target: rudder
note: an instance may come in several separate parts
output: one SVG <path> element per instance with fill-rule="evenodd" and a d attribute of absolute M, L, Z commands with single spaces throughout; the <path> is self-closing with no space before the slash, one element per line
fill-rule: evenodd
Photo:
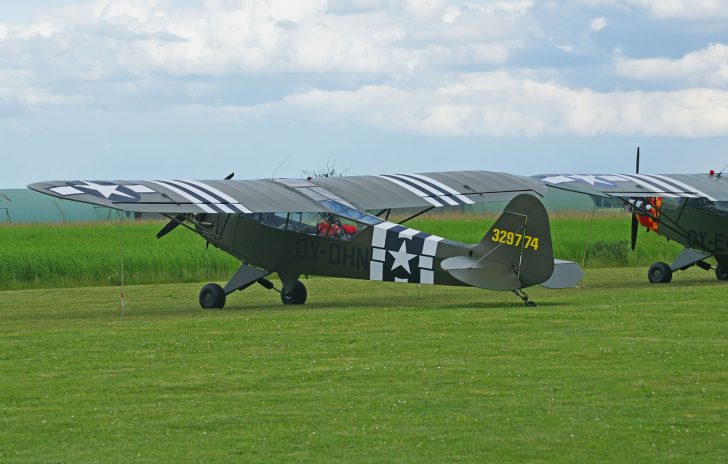
<path fill-rule="evenodd" d="M 554 271 L 554 262 L 549 220 L 547 211 L 539 199 L 529 194 L 520 194 L 510 201 L 501 215 L 468 257 L 455 257 L 443 261 L 442 267 L 458 279 L 470 285 L 493 290 L 516 290 L 540 284 L 548 280 Z"/>

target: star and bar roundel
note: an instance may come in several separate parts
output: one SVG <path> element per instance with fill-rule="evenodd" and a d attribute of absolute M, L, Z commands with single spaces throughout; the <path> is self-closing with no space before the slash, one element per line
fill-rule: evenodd
<path fill-rule="evenodd" d="M 438 245 L 442 238 L 389 222 L 385 222 L 374 226 L 372 241 L 372 258 L 370 264 L 370 280 L 430 284 L 434 284 L 434 260 Z"/>
<path fill-rule="evenodd" d="M 167 181 L 145 181 L 149 183 L 175 193 L 190 203 L 197 205 L 203 211 L 209 213 L 250 213 L 251 211 L 241 204 L 237 200 L 212 186 L 200 181 L 188 180 L 169 180 Z M 158 194 L 162 192 L 141 184 L 123 184 L 105 181 L 68 181 L 65 186 L 54 187 L 48 190 L 64 197 L 85 194 L 90 195 L 116 203 L 138 203 L 143 201 L 143 194 Z"/>

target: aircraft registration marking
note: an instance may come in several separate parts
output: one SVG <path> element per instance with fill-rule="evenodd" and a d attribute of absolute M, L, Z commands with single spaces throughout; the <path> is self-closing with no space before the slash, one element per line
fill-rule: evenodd
<path fill-rule="evenodd" d="M 492 241 L 501 244 L 517 247 L 521 247 L 523 241 L 523 248 L 530 248 L 536 251 L 539 249 L 539 238 L 515 232 L 494 228 L 492 232 Z"/>

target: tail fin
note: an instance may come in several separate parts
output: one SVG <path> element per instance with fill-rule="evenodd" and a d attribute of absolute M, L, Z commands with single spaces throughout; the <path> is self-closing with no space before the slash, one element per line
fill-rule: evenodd
<path fill-rule="evenodd" d="M 479 244 L 473 248 L 470 256 L 455 257 L 444 260 L 441 266 L 456 278 L 467 284 L 492 290 L 517 290 L 546 282 L 554 272 L 554 262 L 548 215 L 542 203 L 534 196 L 522 193 L 511 200 L 500 217 L 485 235 Z"/>

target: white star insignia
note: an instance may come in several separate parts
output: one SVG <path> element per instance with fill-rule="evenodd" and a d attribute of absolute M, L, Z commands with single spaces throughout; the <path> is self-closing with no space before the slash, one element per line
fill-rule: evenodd
<path fill-rule="evenodd" d="M 408 253 L 407 250 L 405 241 L 403 241 L 399 251 L 395 251 L 387 250 L 393 256 L 395 260 L 392 266 L 392 272 L 399 267 L 402 267 L 408 274 L 412 274 L 411 273 L 409 262 L 418 255 Z"/>
<path fill-rule="evenodd" d="M 135 198 L 128 194 L 118 191 L 119 185 L 102 185 L 87 181 L 84 183 L 87 185 L 76 185 L 75 187 L 85 188 L 96 191 L 107 199 L 108 199 L 113 195 L 121 196 L 129 198 Z"/>

